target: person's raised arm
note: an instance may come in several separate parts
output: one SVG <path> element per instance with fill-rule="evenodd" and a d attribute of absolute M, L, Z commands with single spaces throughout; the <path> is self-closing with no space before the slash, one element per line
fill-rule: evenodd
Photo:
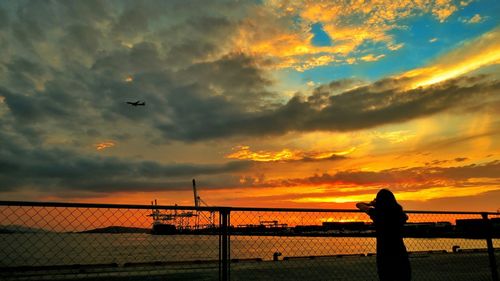
<path fill-rule="evenodd" d="M 360 210 L 364 212 L 368 212 L 372 206 L 371 203 L 359 202 L 360 203 L 356 203 L 356 207 Z"/>

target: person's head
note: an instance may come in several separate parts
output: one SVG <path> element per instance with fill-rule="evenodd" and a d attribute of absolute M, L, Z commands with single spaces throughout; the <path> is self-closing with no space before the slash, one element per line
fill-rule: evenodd
<path fill-rule="evenodd" d="M 391 209 L 399 206 L 394 195 L 390 190 L 386 189 L 382 189 L 377 193 L 376 197 L 375 206 L 377 208 Z"/>

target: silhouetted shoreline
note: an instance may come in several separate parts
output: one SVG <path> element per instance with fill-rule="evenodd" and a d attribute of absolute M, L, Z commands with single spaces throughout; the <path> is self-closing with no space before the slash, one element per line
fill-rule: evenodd
<path fill-rule="evenodd" d="M 262 236 L 293 236 L 316 237 L 375 237 L 375 231 L 372 223 L 358 222 L 325 222 L 321 225 L 299 225 L 292 227 L 284 225 L 279 227 L 272 227 L 264 225 L 250 225 L 230 226 L 227 230 L 229 235 Z M 454 225 L 448 222 L 431 222 L 409 223 L 405 224 L 403 228 L 403 236 L 407 238 L 461 238 L 482 239 L 486 237 L 486 228 L 484 220 L 478 219 L 458 219 Z M 221 229 L 217 227 L 195 229 L 187 228 L 180 229 L 176 228 L 172 225 L 172 229 L 166 233 L 153 233 L 150 228 L 131 227 L 119 226 L 110 226 L 69 233 L 104 233 L 108 234 L 133 233 L 139 233 L 163 235 L 220 235 Z M 0 234 L 31 233 L 37 233 L 52 232 L 47 230 L 14 225 L 9 226 L 0 226 Z M 500 218 L 490 219 L 491 225 L 491 238 L 500 238 Z"/>

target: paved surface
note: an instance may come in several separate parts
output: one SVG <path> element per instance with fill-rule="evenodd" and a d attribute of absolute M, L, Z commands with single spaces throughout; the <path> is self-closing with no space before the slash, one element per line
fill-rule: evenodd
<path fill-rule="evenodd" d="M 232 265 L 231 280 L 236 281 L 259 280 L 316 280 L 320 281 L 325 280 L 345 281 L 358 280 L 371 280 L 378 281 L 376 270 L 375 257 L 366 257 L 362 258 L 353 258 L 306 260 L 301 261 L 297 260 L 285 262 L 278 264 L 267 263 L 257 268 L 253 268 L 249 265 Z M 410 258 L 412 269 L 413 280 L 438 281 L 444 280 L 455 281 L 471 281 L 492 280 L 489 266 L 486 254 L 434 254 L 432 255 L 415 255 Z M 500 256 L 497 253 L 497 261 Z"/>
<path fill-rule="evenodd" d="M 325 280 L 340 281 L 369 280 L 378 281 L 374 256 L 369 257 L 347 257 L 337 258 L 333 257 L 292 259 L 285 261 L 240 262 L 231 264 L 231 281 L 248 281 L 252 280 L 265 281 L 278 280 L 321 281 Z M 105 270 L 101 269 L 69 272 L 41 272 L 34 272 L 0 273 L 0 279 L 5 280 L 83 280 L 87 281 L 94 280 L 104 281 L 125 280 L 167 280 L 171 281 L 200 280 L 219 280 L 218 263 L 209 263 L 207 264 L 196 264 L 171 267 L 147 267 L 129 268 L 121 267 Z M 419 254 L 411 256 L 410 261 L 412 266 L 413 280 L 418 281 L 492 281 L 488 260 L 487 253 L 445 253 L 443 254 Z M 500 253 L 496 252 L 496 261 L 500 263 Z"/>

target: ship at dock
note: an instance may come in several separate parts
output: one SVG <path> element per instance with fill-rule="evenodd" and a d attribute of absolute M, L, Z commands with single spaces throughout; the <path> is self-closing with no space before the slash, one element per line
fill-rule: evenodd
<path fill-rule="evenodd" d="M 160 210 L 157 204 L 157 200 L 152 201 L 152 212 L 149 216 L 153 219 L 151 234 L 156 235 L 192 234 L 211 233 L 217 231 L 214 223 L 215 211 L 200 211 L 196 209 L 202 205 L 209 207 L 200 197 L 197 192 L 195 179 L 192 179 L 194 199 L 194 206 L 193 210 L 185 211 L 174 209 L 176 210 Z"/>

